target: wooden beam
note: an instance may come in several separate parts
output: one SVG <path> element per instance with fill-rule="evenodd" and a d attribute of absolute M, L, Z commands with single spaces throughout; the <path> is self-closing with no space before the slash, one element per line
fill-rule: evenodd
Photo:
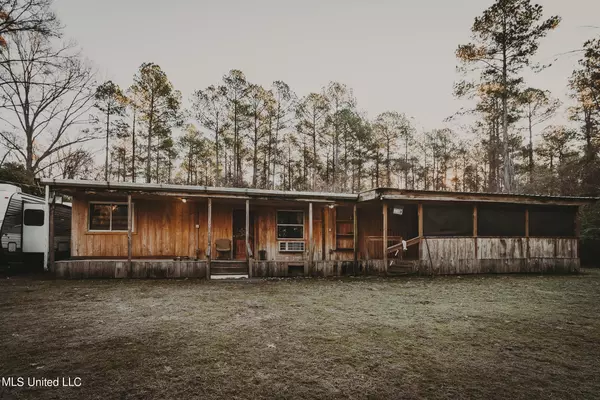
<path fill-rule="evenodd" d="M 48 263 L 50 248 L 49 244 L 50 242 L 49 219 L 49 208 L 50 210 L 49 203 L 50 189 L 47 184 L 45 187 L 45 207 L 44 224 L 46 228 L 45 230 L 45 234 L 44 238 L 46 247 L 44 253 L 44 263 L 43 267 L 46 272 L 48 269 Z M 21 231 L 22 234 L 22 228 Z"/>
<path fill-rule="evenodd" d="M 246 200 L 245 205 L 246 206 L 245 211 L 245 236 L 246 254 L 246 258 L 248 265 L 248 278 L 252 277 L 251 264 L 251 260 L 252 254 L 250 245 L 249 240 L 250 218 L 250 209 L 249 200 Z"/>
<path fill-rule="evenodd" d="M 418 207 L 418 234 L 419 238 L 423 238 L 424 234 L 423 219 L 423 204 L 419 202 Z M 422 252 L 423 254 L 423 246 L 421 241 L 419 244 L 418 252 L 418 256 L 419 260 L 423 259 Z"/>
<path fill-rule="evenodd" d="M 418 235 L 419 237 L 423 237 L 423 231 L 424 233 L 423 224 L 423 205 L 424 204 L 420 203 L 418 205 Z"/>
<path fill-rule="evenodd" d="M 132 225 L 133 221 L 132 210 L 132 199 L 131 194 L 128 194 L 128 217 L 127 215 L 128 220 L 127 224 L 128 224 L 127 240 L 128 252 L 128 265 L 130 273 L 130 276 L 132 276 L 131 272 L 133 268 L 132 261 Z"/>
<path fill-rule="evenodd" d="M 525 210 L 525 228 L 526 254 L 526 258 L 530 260 L 530 250 L 529 229 L 529 209 L 528 206 Z"/>
<path fill-rule="evenodd" d="M 313 203 L 309 201 L 309 265 L 309 269 L 312 268 L 313 262 L 314 239 L 313 230 Z M 305 271 L 305 275 L 307 275 L 309 271 Z"/>
<path fill-rule="evenodd" d="M 356 270 L 358 258 L 358 227 L 357 210 L 357 206 L 355 203 L 353 206 L 353 249 L 354 267 Z"/>
<path fill-rule="evenodd" d="M 54 221 L 55 207 L 55 203 L 56 193 L 54 192 L 52 196 L 52 202 L 50 203 L 49 218 L 49 240 L 48 244 L 49 248 L 49 267 L 52 272 L 55 272 L 55 262 L 54 239 L 54 235 L 55 225 Z"/>
<path fill-rule="evenodd" d="M 529 237 L 529 208 L 526 208 L 525 213 L 525 237 Z"/>
<path fill-rule="evenodd" d="M 211 238 L 212 232 L 212 199 L 208 197 L 208 201 L 207 226 L 208 224 L 207 231 L 208 244 L 207 251 L 207 270 L 206 268 L 207 279 L 210 279 L 211 260 L 212 244 L 212 236 Z"/>
<path fill-rule="evenodd" d="M 477 204 L 473 204 L 473 226 L 474 248 L 474 259 L 477 260 L 478 258 L 478 238 L 477 240 L 478 232 L 478 209 Z"/>
<path fill-rule="evenodd" d="M 321 208 L 321 259 L 324 260 L 326 259 L 326 245 L 327 239 L 329 236 L 326 229 L 327 227 L 327 222 L 326 220 L 327 214 L 326 210 L 329 208 L 325 206 Z"/>
<path fill-rule="evenodd" d="M 383 259 L 385 267 L 385 272 L 387 273 L 388 268 L 387 259 L 388 259 L 387 255 L 388 239 L 388 207 L 387 203 L 384 202 L 382 207 L 383 221 Z"/>
<path fill-rule="evenodd" d="M 476 204 L 474 204 L 473 207 L 473 236 L 476 237 L 478 236 L 478 208 Z"/>

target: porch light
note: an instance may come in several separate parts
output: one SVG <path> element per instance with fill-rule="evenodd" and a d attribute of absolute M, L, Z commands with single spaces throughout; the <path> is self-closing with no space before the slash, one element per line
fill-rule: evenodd
<path fill-rule="evenodd" d="M 185 198 L 183 198 L 181 199 L 183 203 L 186 203 L 187 201 L 187 199 Z"/>

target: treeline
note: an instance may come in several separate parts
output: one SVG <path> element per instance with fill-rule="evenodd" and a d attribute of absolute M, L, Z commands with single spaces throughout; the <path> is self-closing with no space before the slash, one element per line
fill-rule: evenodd
<path fill-rule="evenodd" d="M 97 84 L 94 73 L 74 44 L 61 44 L 61 27 L 50 8 L 51 0 L 0 1 L 0 119 L 4 122 L 0 134 L 5 151 L 1 161 L 21 164 L 29 176 L 41 176 L 278 189 L 356 192 L 379 186 L 434 190 L 523 192 L 545 194 L 598 195 L 600 191 L 599 143 L 600 39 L 591 39 L 583 45 L 578 67 L 564 80 L 571 96 L 564 104 L 543 88 L 530 88 L 524 78 L 526 70 L 547 68 L 536 64 L 534 57 L 548 33 L 560 27 L 560 16 L 544 17 L 542 7 L 525 0 L 498 0 L 473 21 L 471 43 L 459 45 L 456 52 L 461 78 L 455 85 L 455 96 L 469 100 L 475 107 L 459 111 L 449 119 L 469 124 L 453 131 L 440 122 L 440 129 L 418 130 L 416 121 L 397 110 L 370 116 L 363 112 L 350 87 L 336 81 L 301 97 L 286 82 L 276 81 L 266 87 L 255 83 L 240 70 L 231 70 L 208 87 L 198 89 L 186 100 L 156 63 L 143 63 L 126 88 L 110 81 Z M 556 115 L 568 117 L 568 126 L 549 124 Z M 101 139 L 103 148 L 90 146 Z"/>

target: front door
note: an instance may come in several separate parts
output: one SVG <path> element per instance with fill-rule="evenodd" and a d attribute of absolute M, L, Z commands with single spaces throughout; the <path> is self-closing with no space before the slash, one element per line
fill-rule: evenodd
<path fill-rule="evenodd" d="M 246 213 L 244 209 L 233 210 L 233 251 L 235 259 L 246 259 L 245 229 L 246 221 L 245 223 Z M 249 235 L 249 244 L 253 255 L 254 253 L 254 217 L 253 212 L 250 212 L 249 219 L 250 224 Z"/>
<path fill-rule="evenodd" d="M 23 218 L 22 251 L 25 253 L 42 253 L 45 251 L 46 239 L 45 233 L 48 228 L 45 224 L 45 206 L 42 204 L 34 204 L 24 203 L 23 210 Z"/>

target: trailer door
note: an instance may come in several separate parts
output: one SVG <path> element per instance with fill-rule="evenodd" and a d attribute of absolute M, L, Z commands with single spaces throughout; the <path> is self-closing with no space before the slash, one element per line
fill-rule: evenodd
<path fill-rule="evenodd" d="M 23 207 L 23 223 L 22 246 L 22 251 L 25 253 L 44 253 L 45 249 L 45 229 L 48 228 L 44 226 L 45 220 L 45 206 L 42 204 L 35 204 L 25 203 Z"/>

